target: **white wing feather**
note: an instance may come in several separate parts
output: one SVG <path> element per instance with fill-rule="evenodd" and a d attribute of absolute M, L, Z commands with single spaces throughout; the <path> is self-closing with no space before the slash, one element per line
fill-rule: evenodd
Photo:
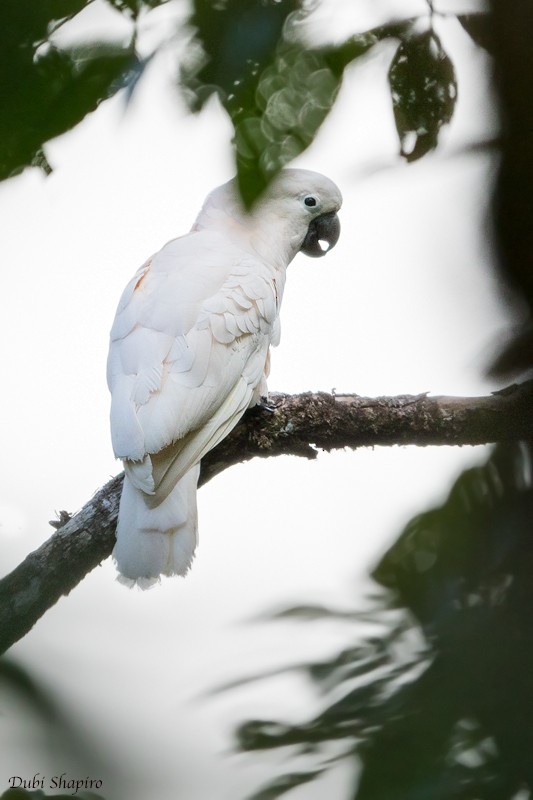
<path fill-rule="evenodd" d="M 272 270 L 247 256 L 249 263 L 243 265 L 244 254 L 217 235 L 202 231 L 173 241 L 143 267 L 125 290 L 112 332 L 108 369 L 108 379 L 112 394 L 113 444 L 116 456 L 140 462 L 147 453 L 155 453 L 195 431 L 199 442 L 207 437 L 201 429 L 208 422 L 217 429 L 226 430 L 226 424 L 233 426 L 235 413 L 242 413 L 250 402 L 263 370 L 277 312 L 276 296 L 281 294 L 282 287 L 274 285 Z M 204 446 L 189 448 L 197 461 L 206 451 Z M 199 264 L 198 254 L 207 253 L 210 261 Z M 192 248 L 191 239 L 208 239 Z M 261 312 L 256 304 L 261 291 L 263 302 Z M 184 472 L 192 462 L 187 459 L 183 464 Z M 228 263 L 238 265 L 228 271 Z M 192 255 L 196 261 L 191 269 Z"/>
<path fill-rule="evenodd" d="M 264 388 L 262 381 L 283 289 L 281 275 L 214 232 L 201 230 L 170 242 L 138 271 L 123 293 L 112 330 L 108 366 L 108 380 L 112 395 L 111 420 L 113 446 L 116 456 L 124 459 L 126 475 L 114 556 L 123 575 L 135 578 L 186 571 L 192 558 L 196 536 L 196 505 L 182 499 L 190 496 L 191 470 L 236 424 L 246 409 L 257 400 L 258 387 Z M 184 506 L 188 506 L 188 532 L 177 536 Z M 154 531 L 166 531 L 158 535 L 175 539 L 173 547 L 165 538 L 153 538 Z M 169 553 L 175 553 L 185 548 L 172 567 Z"/>

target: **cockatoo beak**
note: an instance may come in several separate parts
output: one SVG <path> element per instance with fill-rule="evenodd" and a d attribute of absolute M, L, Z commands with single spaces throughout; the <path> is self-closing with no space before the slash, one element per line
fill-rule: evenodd
<path fill-rule="evenodd" d="M 340 235 L 340 222 L 336 212 L 333 211 L 319 216 L 313 220 L 309 226 L 308 230 L 301 247 L 301 252 L 310 257 L 322 257 L 334 247 L 338 240 Z"/>

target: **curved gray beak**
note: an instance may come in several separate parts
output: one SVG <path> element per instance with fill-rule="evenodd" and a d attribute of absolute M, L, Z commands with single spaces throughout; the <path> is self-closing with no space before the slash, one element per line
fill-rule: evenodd
<path fill-rule="evenodd" d="M 334 247 L 338 240 L 340 235 L 340 222 L 336 212 L 332 211 L 322 215 L 314 219 L 309 226 L 306 236 L 301 247 L 301 252 L 311 257 L 322 257 Z"/>

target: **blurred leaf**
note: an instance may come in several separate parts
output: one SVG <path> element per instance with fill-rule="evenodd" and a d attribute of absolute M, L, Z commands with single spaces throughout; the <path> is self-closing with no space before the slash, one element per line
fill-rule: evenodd
<path fill-rule="evenodd" d="M 0 800 L 40 800 L 46 797 L 45 793 L 41 790 L 29 791 L 17 788 L 7 790 L 0 796 Z"/>
<path fill-rule="evenodd" d="M 485 465 L 467 470 L 458 478 L 442 506 L 415 517 L 407 526 L 372 574 L 379 583 L 397 592 L 398 601 L 412 611 L 424 626 L 429 625 L 428 634 L 444 631 L 453 617 L 468 609 L 491 608 L 507 596 L 507 583 L 512 575 L 522 574 L 525 564 L 533 568 L 533 541 L 530 537 L 528 523 L 533 507 L 533 494 L 530 483 L 531 457 L 527 445 L 500 445 Z"/>
<path fill-rule="evenodd" d="M 288 17 L 301 8 L 302 0 L 266 0 L 262 3 L 255 0 L 230 0 L 214 3 L 209 0 L 194 0 L 192 13 L 189 21 L 196 33 L 196 40 L 199 51 L 182 75 L 191 89 L 190 103 L 192 110 L 199 110 L 214 91 L 226 96 L 235 92 L 240 97 L 245 91 L 248 83 L 257 83 L 252 79 L 272 61 Z"/>
<path fill-rule="evenodd" d="M 345 67 L 384 38 L 397 35 L 407 24 L 385 26 L 351 38 L 339 46 L 313 48 L 296 36 L 297 24 L 306 14 L 302 0 L 286 0 L 263 2 L 256 0 L 231 0 L 214 6 L 206 0 L 196 0 L 190 23 L 195 31 L 195 44 L 180 71 L 180 81 L 191 111 L 199 111 L 214 92 L 218 94 L 233 123 L 238 182 L 244 202 L 250 206 L 279 170 L 308 147 L 335 102 Z"/>
<path fill-rule="evenodd" d="M 363 645 L 359 645 L 345 649 L 334 659 L 309 665 L 309 675 L 317 684 L 329 687 L 337 685 L 342 681 L 361 676 L 368 676 L 374 670 L 387 664 L 390 659 L 383 642 L 367 642 Z"/>
<path fill-rule="evenodd" d="M 451 121 L 457 96 L 457 86 L 453 64 L 443 49 L 440 40 L 433 30 L 418 34 L 409 34 L 401 43 L 394 57 L 389 70 L 389 81 L 395 121 L 401 147 L 400 153 L 408 161 L 413 161 L 421 157 L 437 146 L 439 133 L 442 126 Z"/>
<path fill-rule="evenodd" d="M 466 470 L 456 481 L 443 505 L 414 517 L 377 567 L 373 576 L 391 592 L 388 601 L 382 600 L 384 635 L 369 637 L 353 644 L 331 659 L 307 664 L 308 673 L 320 689 L 326 689 L 331 701 L 317 715 L 299 724 L 270 720 L 255 720 L 241 725 L 236 733 L 241 751 L 253 751 L 292 747 L 294 756 L 314 759 L 308 769 L 328 769 L 333 745 L 344 748 L 338 757 L 353 759 L 359 774 L 353 789 L 353 800 L 516 800 L 518 791 L 533 789 L 533 683 L 530 676 L 533 659 L 533 463 L 529 444 L 498 445 L 484 466 Z M 388 614 L 391 606 L 404 611 L 403 624 Z"/>
<path fill-rule="evenodd" d="M 48 722 L 55 722 L 58 718 L 58 710 L 53 700 L 47 691 L 37 684 L 26 670 L 13 661 L 4 657 L 0 659 L 0 686 L 12 693 L 15 693 L 24 700 L 35 713 Z"/>
<path fill-rule="evenodd" d="M 533 363 L 533 344 L 531 332 L 533 328 L 533 230 L 531 224 L 533 213 L 533 92 L 531 78 L 533 71 L 533 49 L 531 43 L 533 32 L 533 4 L 492 0 L 489 4 L 493 45 L 495 87 L 498 92 L 502 126 L 499 154 L 499 168 L 492 199 L 492 225 L 494 230 L 497 256 L 495 266 L 502 294 L 510 298 L 517 340 L 515 345 L 507 341 L 507 352 L 495 367 L 530 374 Z"/>
<path fill-rule="evenodd" d="M 494 49 L 493 33 L 490 18 L 487 13 L 474 13 L 472 14 L 458 15 L 457 18 L 459 22 L 464 29 L 470 36 L 476 45 L 483 48 L 492 54 Z"/>
<path fill-rule="evenodd" d="M 527 321 L 520 327 L 516 326 L 510 333 L 506 342 L 499 342 L 498 351 L 488 371 L 488 376 L 507 379 L 516 378 L 523 375 L 526 371 L 530 370 L 533 362 L 533 325 L 532 321 Z"/>
<path fill-rule="evenodd" d="M 2 26 L 0 26 L 0 57 L 3 67 L 9 67 L 12 59 L 22 59 L 23 55 L 20 50 L 31 50 L 48 39 L 49 34 L 61 24 L 72 18 L 87 6 L 93 0 L 41 0 L 37 3 L 32 0 L 2 0 Z"/>
<path fill-rule="evenodd" d="M 48 140 L 72 128 L 103 101 L 124 86 L 140 65 L 131 45 L 88 45 L 68 51 L 61 50 L 52 45 L 43 46 L 34 59 L 29 49 L 21 59 L 16 72 L 4 73 L 0 79 L 3 113 L 0 119 L 0 180 L 14 175 L 30 164 L 42 164 L 42 147 Z M 12 125 L 12 119 L 17 119 L 17 126 Z"/>
<path fill-rule="evenodd" d="M 369 643 L 367 645 L 340 652 L 339 656 L 330 661 L 321 661 L 308 664 L 302 663 L 292 664 L 267 670 L 258 675 L 241 677 L 225 683 L 212 689 L 208 694 L 217 694 L 233 690 L 252 683 L 292 673 L 302 672 L 324 691 L 327 691 L 328 687 L 336 684 L 341 676 L 345 679 L 368 673 L 386 662 L 385 654 L 376 654 Z"/>
<path fill-rule="evenodd" d="M 457 733 L 469 722 L 466 713 L 469 708 L 468 697 L 458 690 L 462 678 L 457 673 L 457 664 L 452 670 L 446 659 L 437 658 L 417 679 L 399 687 L 381 706 L 380 715 L 384 724 L 362 743 L 358 750 L 364 764 L 356 796 L 357 800 L 409 800 L 420 797 L 435 800 L 447 800 L 451 798 L 502 798 L 506 796 L 503 790 L 512 788 L 498 774 L 497 755 L 489 749 L 483 754 L 480 748 L 487 737 L 482 728 L 476 726 L 476 737 L 460 740 Z M 383 771 L 382 764 L 387 763 L 387 769 Z"/>
<path fill-rule="evenodd" d="M 427 641 L 431 642 L 434 660 L 422 676 L 395 696 L 399 714 L 386 714 L 387 723 L 375 737 L 366 753 L 358 800 L 390 797 L 393 785 L 396 799 L 417 796 L 511 799 L 521 786 L 533 786 L 533 769 L 530 756 L 533 746 L 533 693 L 528 666 L 533 658 L 533 627 L 528 610 L 533 602 L 531 576 L 533 566 L 531 453 L 525 445 L 500 445 L 484 466 L 468 470 L 458 478 L 443 506 L 414 518 L 374 572 L 376 579 L 396 592 L 397 603 L 408 608 L 422 623 Z M 478 742 L 453 745 L 454 732 L 468 720 L 473 721 Z M 388 784 L 379 771 L 385 756 L 394 781 Z M 493 742 L 488 749 L 482 743 Z"/>
<path fill-rule="evenodd" d="M 208 695 L 214 695 L 233 690 L 256 682 L 286 674 L 290 672 L 304 671 L 308 670 L 308 664 L 293 664 L 266 670 L 259 675 L 247 676 L 243 676 L 216 686 L 206 693 Z"/>
<path fill-rule="evenodd" d="M 317 604 L 307 604 L 264 613 L 255 618 L 263 620 L 279 620 L 292 619 L 304 621 L 318 620 L 323 619 L 336 619 L 350 621 L 360 618 L 360 615 L 353 611 L 348 611 L 341 609 L 337 609 Z"/>
<path fill-rule="evenodd" d="M 51 170 L 42 150 L 47 141 L 71 129 L 102 102 L 126 86 L 132 91 L 147 62 L 138 59 L 133 46 L 134 30 L 131 43 L 104 44 L 95 42 L 69 49 L 60 49 L 49 38 L 61 26 L 86 8 L 93 0 L 6 0 L 2 5 L 2 25 L 0 29 L 0 100 L 2 112 L 0 116 L 0 180 L 17 174 L 30 165 L 39 166 L 48 174 Z M 161 4 L 163 0 L 108 0 L 119 11 L 134 19 L 143 7 L 148 9 Z"/>

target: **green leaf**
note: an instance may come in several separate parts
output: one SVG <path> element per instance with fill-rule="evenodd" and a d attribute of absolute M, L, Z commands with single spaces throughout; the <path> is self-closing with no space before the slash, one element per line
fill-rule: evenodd
<path fill-rule="evenodd" d="M 124 87 L 132 91 L 147 62 L 138 59 L 132 43 L 103 44 L 87 42 L 83 46 L 69 49 L 59 49 L 49 38 L 59 27 L 90 5 L 91 0 L 6 0 L 2 5 L 2 25 L 0 29 L 0 96 L 3 104 L 0 119 L 0 180 L 17 174 L 30 165 L 39 166 L 47 173 L 51 172 L 42 148 L 48 140 L 71 129 L 102 102 Z M 166 0 L 110 0 L 111 5 L 133 19 L 142 8 L 152 8 Z"/>
<path fill-rule="evenodd" d="M 50 33 L 65 21 L 72 18 L 87 6 L 92 0 L 38 0 L 3 0 L 1 8 L 2 12 L 2 25 L 0 29 L 0 58 L 4 67 L 13 67 L 12 73 L 16 78 L 16 61 L 25 61 L 28 53 L 23 51 L 30 51 L 31 55 L 34 48 L 47 39 Z M 2 76 L 6 75 L 2 69 Z"/>
<path fill-rule="evenodd" d="M 31 52 L 27 52 L 28 62 L 19 64 L 19 73 L 10 75 L 11 80 L 4 80 L 2 86 L 3 112 L 0 118 L 0 180 L 19 173 L 27 166 L 37 164 L 49 172 L 49 167 L 43 156 L 43 146 L 49 140 L 71 129 L 102 102 L 136 78 L 140 63 L 131 45 L 104 45 L 93 44 L 67 51 L 48 44 L 42 48 L 34 59 Z M 12 125 L 12 119 L 17 119 L 17 126 Z"/>
<path fill-rule="evenodd" d="M 283 27 L 289 15 L 300 9 L 301 0 L 266 0 L 262 3 L 255 0 L 226 0 L 216 3 L 211 0 L 194 0 L 192 13 L 189 22 L 196 32 L 197 51 L 183 69 L 186 84 L 197 91 L 191 101 L 192 109 L 199 110 L 211 93 L 217 92 L 225 96 L 235 93 L 238 97 L 245 94 L 249 84 L 254 84 L 254 76 L 271 62 L 282 35 Z"/>
<path fill-rule="evenodd" d="M 314 757 L 313 768 L 329 770 L 332 747 L 344 746 L 339 757 L 353 760 L 358 776 L 351 795 L 354 800 L 515 800 L 521 788 L 530 791 L 533 784 L 532 664 L 533 548 L 533 460 L 529 444 L 511 443 L 497 446 L 485 464 L 465 471 L 456 481 L 443 504 L 413 518 L 379 564 L 373 575 L 391 593 L 388 601 L 381 596 L 383 632 L 354 643 L 329 660 L 307 664 L 307 673 L 330 699 L 321 712 L 300 724 L 271 720 L 254 720 L 239 727 L 237 735 L 241 752 L 291 747 L 296 756 Z"/>
<path fill-rule="evenodd" d="M 59 717 L 58 708 L 49 693 L 41 687 L 23 667 L 6 657 L 1 657 L 0 662 L 0 686 L 22 698 L 39 717 L 51 723 L 56 723 Z"/>
<path fill-rule="evenodd" d="M 190 109 L 198 112 L 213 93 L 218 94 L 233 124 L 236 165 L 240 191 L 246 206 L 252 204 L 279 170 L 308 147 L 336 100 L 345 67 L 384 38 L 398 35 L 406 24 L 385 26 L 351 38 L 337 47 L 313 48 L 299 38 L 295 21 L 302 20 L 307 12 L 301 0 L 229 0 L 214 5 L 206 0 L 196 0 L 190 22 L 195 31 L 194 45 L 180 71 L 180 83 Z"/>
<path fill-rule="evenodd" d="M 457 96 L 457 85 L 453 64 L 445 52 L 438 37 L 432 29 L 421 34 L 409 34 L 400 44 L 389 69 L 389 81 L 395 121 L 400 143 L 400 153 L 409 162 L 416 160 L 437 147 L 440 128 L 451 121 Z"/>
<path fill-rule="evenodd" d="M 477 45 L 492 54 L 494 50 L 494 42 L 493 29 L 489 13 L 480 13 L 466 14 L 457 16 L 458 21 L 474 42 Z"/>
<path fill-rule="evenodd" d="M 529 503 L 530 493 L 524 479 L 519 477 L 529 472 L 529 456 L 518 447 L 500 445 L 485 465 L 466 470 L 456 481 L 443 505 L 416 516 L 406 527 L 374 571 L 373 576 L 379 583 L 395 592 L 400 603 L 408 608 L 423 623 L 437 620 L 442 631 L 467 609 L 478 611 L 505 596 L 505 582 L 510 566 L 506 560 L 528 542 L 522 541 L 524 534 L 518 517 L 505 533 L 501 530 L 499 520 L 504 520 L 507 508 Z"/>
<path fill-rule="evenodd" d="M 326 620 L 336 619 L 349 621 L 353 621 L 359 619 L 360 615 L 353 611 L 349 611 L 330 607 L 320 604 L 306 604 L 297 606 L 266 612 L 257 616 L 256 619 L 263 621 L 266 620 L 305 620 L 307 621 L 325 619 Z"/>
<path fill-rule="evenodd" d="M 309 50 L 299 45 L 289 45 L 278 49 L 272 64 L 263 71 L 259 78 L 255 92 L 249 103 L 241 104 L 236 96 L 228 98 L 227 106 L 235 128 L 235 146 L 239 186 L 245 202 L 250 204 L 279 170 L 307 148 L 333 105 L 340 86 L 340 76 L 330 66 L 327 52 Z"/>

